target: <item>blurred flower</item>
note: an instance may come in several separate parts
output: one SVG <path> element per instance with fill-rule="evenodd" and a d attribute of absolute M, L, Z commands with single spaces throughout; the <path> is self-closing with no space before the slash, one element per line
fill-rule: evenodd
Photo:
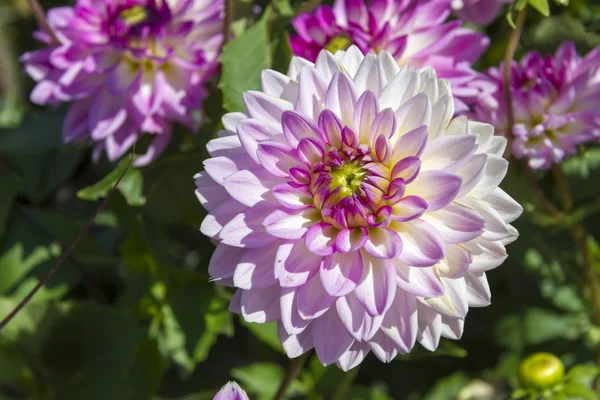
<path fill-rule="evenodd" d="M 457 400 L 479 400 L 494 399 L 497 395 L 496 389 L 489 383 L 479 379 L 475 379 L 469 383 L 462 389 L 460 391 L 457 397 Z"/>
<path fill-rule="evenodd" d="M 445 22 L 451 12 L 450 0 L 426 0 L 422 1 L 400 0 L 372 0 L 366 4 L 363 0 L 336 0 L 332 8 L 326 5 L 318 7 L 314 14 L 302 14 L 295 18 L 292 23 L 298 35 L 290 37 L 293 53 L 314 62 L 321 49 L 325 48 L 330 51 L 343 50 L 355 43 L 364 53 L 371 52 L 377 53 L 384 50 L 390 53 L 399 65 L 407 64 L 416 67 L 433 66 L 439 77 L 450 81 L 455 99 L 456 112 L 466 111 L 468 107 L 476 98 L 479 92 L 478 88 L 469 84 L 477 77 L 471 66 L 488 46 L 489 40 L 485 35 L 461 27 L 461 20 Z"/>
<path fill-rule="evenodd" d="M 154 138 L 146 154 L 136 160 L 138 165 L 148 163 L 166 148 L 175 121 L 190 127 L 194 125 L 193 111 L 199 110 L 207 93 L 203 84 L 217 69 L 217 58 L 222 38 L 223 1 L 193 0 L 110 0 L 104 1 L 78 0 L 75 7 L 61 7 L 48 10 L 48 21 L 61 44 L 24 54 L 22 60 L 29 75 L 38 82 L 30 97 L 35 104 L 57 104 L 63 102 L 73 102 L 64 122 L 64 141 L 69 142 L 90 138 L 94 143 L 95 157 L 105 152 L 110 160 L 119 159 L 143 133 L 154 133 Z M 44 32 L 36 32 L 35 37 L 50 45 L 50 38 Z"/>
<path fill-rule="evenodd" d="M 411 350 L 416 340 L 434 351 L 441 336 L 459 339 L 468 307 L 484 307 L 491 302 L 485 271 L 499 266 L 507 256 L 504 245 L 516 239 L 518 232 L 508 224 L 520 215 L 522 208 L 497 186 L 507 172 L 508 162 L 501 157 L 507 140 L 493 134 L 493 126 L 454 118 L 453 98 L 448 82 L 437 78 L 433 68 L 399 67 L 392 56 L 384 51 L 366 56 L 354 45 L 345 52 L 321 52 L 314 63 L 294 57 L 287 76 L 267 69 L 262 75 L 262 91 L 245 92 L 246 113 L 229 113 L 222 119 L 226 130 L 207 145 L 212 157 L 204 161 L 205 171 L 196 175 L 197 196 L 209 213 L 200 230 L 219 242 L 209 266 L 209 274 L 216 283 L 238 287 L 230 307 L 249 322 L 264 323 L 277 320 L 281 342 L 289 357 L 296 357 L 314 347 L 323 365 L 335 362 L 345 371 L 359 364 L 371 350 L 384 362 Z"/>
<path fill-rule="evenodd" d="M 519 382 L 522 388 L 528 389 L 543 390 L 551 388 L 561 381 L 564 376 L 565 369 L 563 364 L 560 359 L 551 353 L 541 352 L 532 355 L 523 360 L 519 367 Z"/>
<path fill-rule="evenodd" d="M 597 114 L 597 105 L 600 100 L 600 46 L 583 58 L 578 56 L 573 43 L 568 42 L 561 45 L 554 56 L 542 56 L 536 52 L 531 52 L 525 55 L 520 63 L 513 62 L 511 89 L 516 122 L 512 130 L 512 151 L 517 158 L 527 158 L 532 169 L 547 169 L 554 163 L 560 163 L 566 156 L 576 153 L 578 145 L 597 139 L 600 135 L 600 119 Z M 498 134 L 508 135 L 506 109 L 503 96 L 503 66 L 489 69 L 481 83 L 487 87 L 474 108 L 474 118 L 493 124 Z"/>
<path fill-rule="evenodd" d="M 223 386 L 219 392 L 215 396 L 212 400 L 249 400 L 248 396 L 243 389 L 241 389 L 239 385 L 235 382 L 229 382 L 224 386 Z"/>
<path fill-rule="evenodd" d="M 487 25 L 495 20 L 503 4 L 507 4 L 512 2 L 512 0 L 452 0 L 452 7 L 456 16 L 465 21 L 477 25 Z"/>

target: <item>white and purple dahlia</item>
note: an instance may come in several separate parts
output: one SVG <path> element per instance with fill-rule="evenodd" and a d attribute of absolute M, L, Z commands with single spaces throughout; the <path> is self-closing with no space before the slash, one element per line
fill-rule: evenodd
<path fill-rule="evenodd" d="M 346 49 L 353 44 L 359 47 L 364 53 L 386 51 L 390 53 L 399 65 L 410 65 L 416 67 L 433 66 L 439 77 L 449 80 L 452 87 L 457 112 L 466 111 L 471 103 L 475 101 L 479 93 L 479 88 L 470 84 L 476 79 L 476 73 L 471 67 L 487 47 L 490 41 L 486 36 L 461 26 L 461 20 L 446 21 L 451 12 L 450 0 L 351 0 L 335 0 L 333 7 L 327 5 L 319 6 L 313 14 L 306 13 L 298 16 L 292 22 L 297 34 L 289 39 L 294 54 L 314 62 L 323 48 L 333 52 Z"/>
<path fill-rule="evenodd" d="M 564 42 L 554 56 L 549 55 L 545 57 L 534 51 L 525 55 L 519 63 L 513 62 L 511 69 L 511 91 L 516 124 L 509 130 L 503 91 L 503 66 L 489 69 L 483 80 L 488 87 L 474 107 L 474 118 L 494 125 L 497 134 L 511 136 L 513 153 L 516 158 L 526 158 L 532 169 L 546 169 L 577 152 L 577 146 L 592 141 L 597 141 L 600 136 L 600 118 L 597 111 L 600 100 L 600 46 L 583 58 L 578 56 L 573 42 Z"/>
<path fill-rule="evenodd" d="M 509 165 L 502 155 L 507 139 L 493 135 L 493 126 L 467 120 L 465 116 L 453 119 L 454 104 L 449 82 L 437 78 L 433 68 L 400 67 L 389 52 L 363 54 L 355 45 L 345 51 L 321 52 L 314 63 L 294 57 L 287 76 L 271 70 L 262 71 L 262 90 L 244 93 L 246 112 L 227 114 L 223 119 L 225 130 L 207 145 L 212 157 L 204 162 L 205 171 L 195 175 L 198 199 L 209 212 L 200 230 L 219 243 L 209 265 L 210 277 L 219 284 L 238 288 L 229 308 L 253 323 L 277 322 L 282 345 L 291 358 L 314 348 L 322 364 L 336 363 L 345 371 L 359 364 L 371 350 L 383 363 L 411 350 L 417 340 L 430 350 L 437 348 L 441 336 L 459 339 L 469 307 L 484 307 L 491 302 L 485 272 L 500 265 L 508 257 L 504 247 L 519 235 L 509 223 L 519 216 L 523 208 L 498 187 Z"/>
<path fill-rule="evenodd" d="M 154 138 L 146 154 L 136 160 L 138 165 L 148 163 L 164 150 L 168 143 L 175 122 L 194 127 L 193 111 L 199 111 L 207 92 L 204 86 L 206 80 L 216 72 L 218 55 L 222 39 L 223 0 L 110 0 L 104 1 L 78 0 L 74 7 L 61 7 L 48 10 L 48 21 L 59 43 L 54 43 L 46 33 L 36 31 L 36 38 L 48 44 L 47 48 L 24 54 L 21 59 L 28 74 L 38 82 L 31 94 L 31 101 L 40 105 L 72 102 L 64 123 L 64 140 L 68 142 L 91 139 L 97 157 L 104 151 L 110 160 L 118 159 L 145 133 L 154 134 Z"/>

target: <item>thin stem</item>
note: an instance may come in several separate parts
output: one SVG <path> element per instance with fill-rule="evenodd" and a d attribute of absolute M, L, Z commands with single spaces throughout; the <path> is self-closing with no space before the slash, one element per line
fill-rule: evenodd
<path fill-rule="evenodd" d="M 223 39 L 222 46 L 226 45 L 231 37 L 232 33 L 231 31 L 231 27 L 233 20 L 232 0 L 224 0 L 224 5 L 225 7 L 224 12 L 223 35 Z"/>
<path fill-rule="evenodd" d="M 547 198 L 542 189 L 538 184 L 533 173 L 528 164 L 526 160 L 523 160 L 523 170 L 525 178 L 526 178 L 533 193 L 542 206 L 553 216 L 561 216 L 564 214 Z"/>
<path fill-rule="evenodd" d="M 574 203 L 570 193 L 570 190 L 564 173 L 559 165 L 553 164 L 552 168 L 552 172 L 557 183 L 563 204 L 563 208 L 566 213 L 572 212 L 574 207 Z"/>
<path fill-rule="evenodd" d="M 515 123 L 515 119 L 513 105 L 511 89 L 511 73 L 512 69 L 511 66 L 521 35 L 525 21 L 527 7 L 525 7 L 519 12 L 516 23 L 516 28 L 512 31 L 505 53 L 504 60 L 503 83 L 503 92 L 508 126 L 506 130 L 509 143 L 507 150 L 511 148 L 510 143 L 512 139 L 512 129 Z"/>
<path fill-rule="evenodd" d="M 308 356 L 309 352 L 308 352 L 294 359 L 292 359 L 289 365 L 285 376 L 279 388 L 274 400 L 283 400 L 288 389 L 290 385 L 300 372 Z"/>
<path fill-rule="evenodd" d="M 600 283 L 594 267 L 594 261 L 588 245 L 588 235 L 583 224 L 579 222 L 571 226 L 571 234 L 581 254 L 583 262 L 585 278 L 588 286 L 592 302 L 593 312 L 593 321 L 595 325 L 600 326 Z M 574 204 L 568 183 L 563 171 L 558 165 L 553 165 L 552 170 L 554 177 L 560 192 L 565 212 L 569 212 L 573 210 Z M 596 362 L 600 365 L 600 347 L 596 355 Z M 600 379 L 596 382 L 596 386 L 600 391 Z"/>
<path fill-rule="evenodd" d="M 82 264 L 69 254 L 66 258 L 73 267 L 73 268 L 77 270 L 81 276 L 84 285 L 97 300 L 104 304 L 108 304 L 109 300 L 98 284 Z M 25 220 L 32 225 L 40 232 L 51 239 L 55 237 L 47 229 L 20 209 L 21 208 L 17 208 L 17 211 L 21 216 Z"/>
<path fill-rule="evenodd" d="M 25 297 L 0 323 L 0 331 L 8 324 L 31 299 L 39 290 L 43 286 L 45 285 L 67 258 L 78 243 L 92 225 L 96 218 L 103 209 L 125 175 L 132 163 L 135 155 L 135 144 L 134 144 L 131 157 L 127 166 L 101 203 L 93 216 L 79 233 L 75 239 L 63 254 L 59 258 L 52 268 L 42 277 L 38 283 Z"/>
<path fill-rule="evenodd" d="M 37 0 L 27 0 L 30 7 L 36 19 L 39 26 L 50 38 L 51 44 L 56 45 L 60 45 L 61 43 L 50 26 L 47 20 L 45 12 Z"/>

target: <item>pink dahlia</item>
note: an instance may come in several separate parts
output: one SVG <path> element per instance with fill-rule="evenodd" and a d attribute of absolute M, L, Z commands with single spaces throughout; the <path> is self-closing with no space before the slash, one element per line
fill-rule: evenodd
<path fill-rule="evenodd" d="M 235 382 L 229 382 L 224 386 L 223 386 L 219 392 L 215 396 L 212 400 L 249 400 L 249 399 L 245 391 Z"/>
<path fill-rule="evenodd" d="M 595 140 L 600 136 L 600 119 L 597 112 L 598 103 L 600 99 L 600 46 L 583 58 L 578 56 L 573 43 L 568 42 L 561 45 L 554 56 L 542 56 L 536 52 L 531 52 L 525 55 L 520 63 L 513 62 L 511 88 L 516 123 L 511 129 L 507 129 L 508 124 L 503 94 L 503 66 L 489 69 L 485 78 L 491 86 L 482 96 L 474 108 L 474 114 L 477 119 L 493 124 L 499 134 L 512 137 L 512 151 L 516 158 L 527 158 L 532 169 L 547 169 L 554 163 L 560 163 L 566 156 L 576 153 L 578 145 Z"/>
<path fill-rule="evenodd" d="M 60 43 L 56 44 L 44 32 L 36 32 L 36 37 L 49 46 L 43 49 L 24 54 L 22 58 L 27 73 L 38 82 L 31 94 L 31 100 L 37 104 L 57 104 L 63 102 L 73 102 L 64 122 L 64 141 L 69 142 L 90 138 L 93 143 L 96 157 L 105 152 L 110 160 L 119 159 L 143 133 L 155 134 L 146 155 L 137 160 L 138 165 L 148 163 L 164 150 L 167 146 L 175 121 L 191 127 L 195 124 L 192 112 L 200 109 L 206 94 L 204 83 L 215 71 L 222 37 L 223 1 L 191 0 L 108 0 L 104 1 L 78 0 L 75 7 L 61 7 L 48 10 L 48 21 Z"/>
<path fill-rule="evenodd" d="M 451 11 L 450 0 L 371 0 L 366 3 L 362 0 L 335 0 L 333 8 L 326 5 L 318 7 L 314 14 L 302 14 L 295 18 L 292 23 L 298 35 L 290 38 L 293 53 L 314 62 L 322 49 L 326 49 L 330 51 L 343 50 L 355 43 L 365 54 L 369 52 L 377 53 L 384 50 L 390 53 L 399 65 L 409 65 L 417 67 L 433 66 L 439 77 L 449 79 L 455 99 L 456 112 L 466 111 L 468 107 L 476 98 L 479 92 L 478 87 L 470 85 L 476 77 L 471 65 L 489 45 L 487 36 L 462 27 L 460 20 L 445 22 Z"/>
<path fill-rule="evenodd" d="M 197 197 L 209 212 L 200 229 L 219 243 L 208 268 L 214 282 L 238 288 L 229 308 L 250 322 L 263 323 L 277 321 L 281 342 L 289 357 L 296 357 L 314 347 L 322 364 L 336 363 L 345 370 L 355 367 L 372 350 L 384 363 L 411 350 L 416 340 L 433 351 L 442 336 L 459 339 L 469 307 L 488 306 L 491 294 L 484 272 L 501 264 L 507 256 L 504 246 L 517 237 L 517 231 L 509 225 L 523 209 L 498 186 L 509 164 L 502 156 L 507 139 L 493 135 L 493 127 L 459 117 L 454 119 L 454 101 L 448 82 L 437 78 L 433 68 L 399 67 L 390 52 L 363 55 L 355 45 L 346 51 L 320 53 L 315 63 L 294 57 L 287 76 L 267 69 L 262 75 L 262 91 L 248 91 L 244 96 L 247 112 L 227 114 L 223 119 L 225 130 L 207 145 L 212 157 L 204 162 L 205 171 L 196 175 Z"/>
<path fill-rule="evenodd" d="M 467 22 L 477 25 L 488 25 L 495 20 L 504 4 L 512 3 L 512 0 L 452 0 L 452 7 L 456 16 Z"/>

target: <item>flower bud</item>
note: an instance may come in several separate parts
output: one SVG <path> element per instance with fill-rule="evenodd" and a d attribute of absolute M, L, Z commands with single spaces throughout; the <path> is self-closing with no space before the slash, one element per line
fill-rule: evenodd
<path fill-rule="evenodd" d="M 530 356 L 521 362 L 519 369 L 519 380 L 521 387 L 529 389 L 544 390 L 553 387 L 562 380 L 565 371 L 564 366 L 560 359 L 551 353 L 539 352 Z"/>
<path fill-rule="evenodd" d="M 222 387 L 220 391 L 216 394 L 213 400 L 249 400 L 248 396 L 243 389 L 241 389 L 239 385 L 235 382 L 229 382 Z"/>

